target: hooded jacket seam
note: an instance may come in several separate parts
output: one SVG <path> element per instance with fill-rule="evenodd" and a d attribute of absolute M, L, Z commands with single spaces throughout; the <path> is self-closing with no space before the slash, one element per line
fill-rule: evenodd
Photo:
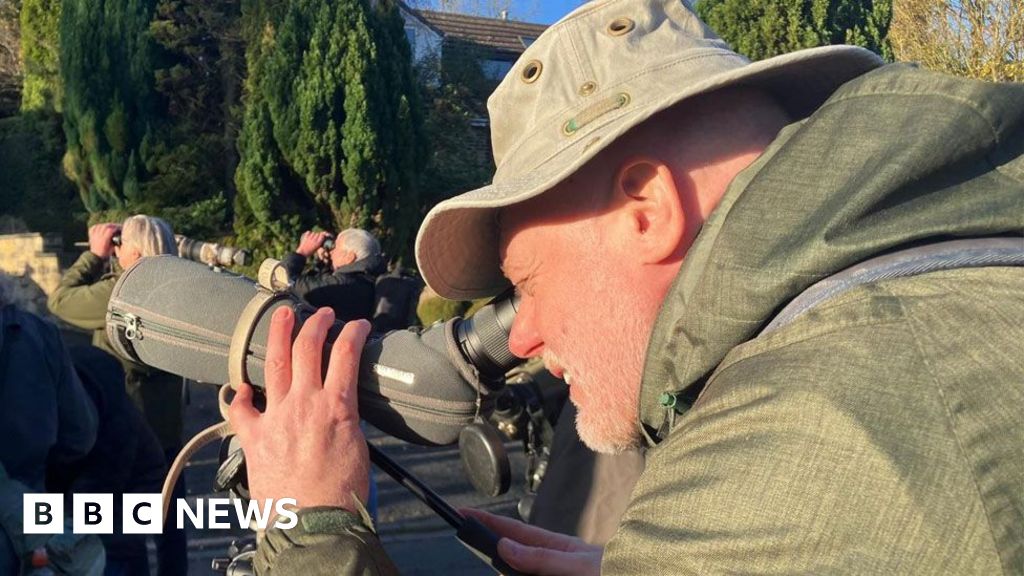
<path fill-rule="evenodd" d="M 994 124 L 970 99 L 953 95 L 934 92 L 925 92 L 893 90 L 867 93 L 858 93 L 843 95 L 825 102 L 815 113 L 821 110 L 834 105 L 860 99 L 879 97 L 890 97 L 892 96 L 921 98 L 919 97 L 935 98 L 953 101 L 970 111 L 982 121 L 988 129 L 995 145 L 1000 146 L 1001 142 Z"/>
<path fill-rule="evenodd" d="M 941 381 L 937 378 L 929 357 L 925 352 L 916 327 L 916 318 L 907 311 L 903 300 L 887 288 L 882 288 L 888 294 L 895 297 L 902 311 L 914 343 L 916 353 L 935 389 L 941 403 L 945 416 L 946 423 L 956 443 L 959 459 L 970 480 L 985 518 L 992 552 L 1000 567 L 1000 574 L 1007 574 L 1000 551 L 999 544 L 995 536 L 995 531 L 990 513 L 977 478 L 974 468 L 967 456 L 967 452 L 954 421 Z"/>

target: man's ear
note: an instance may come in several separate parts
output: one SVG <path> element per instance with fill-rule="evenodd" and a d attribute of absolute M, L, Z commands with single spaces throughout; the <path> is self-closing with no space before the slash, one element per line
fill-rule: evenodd
<path fill-rule="evenodd" d="M 654 264 L 663 262 L 675 256 L 683 240 L 687 215 L 684 210 L 679 188 L 670 168 L 663 162 L 647 158 L 636 158 L 625 162 L 617 175 L 615 183 L 617 200 L 620 204 L 623 230 L 633 241 L 632 249 L 639 249 L 639 255 L 644 263 Z"/>

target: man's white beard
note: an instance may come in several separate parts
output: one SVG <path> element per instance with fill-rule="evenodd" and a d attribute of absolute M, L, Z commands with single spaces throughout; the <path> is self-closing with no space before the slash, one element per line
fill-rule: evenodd
<path fill-rule="evenodd" d="M 582 402 L 572 401 L 577 408 L 576 427 L 581 440 L 591 449 L 599 453 L 614 454 L 641 446 L 641 437 L 638 422 L 639 389 L 646 341 L 639 319 L 633 317 L 629 326 L 624 326 L 620 337 L 609 345 L 587 351 L 580 350 L 571 344 L 565 352 L 565 361 L 548 349 L 544 354 L 564 369 L 569 388 L 578 387 L 576 394 L 582 397 Z M 591 368 L 604 363 L 607 368 Z M 600 364 L 593 360 L 601 358 Z M 606 348 L 615 348 L 614 353 Z"/>

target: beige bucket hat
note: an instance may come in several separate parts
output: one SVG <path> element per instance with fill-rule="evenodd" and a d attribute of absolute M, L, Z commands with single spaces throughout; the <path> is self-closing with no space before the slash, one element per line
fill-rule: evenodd
<path fill-rule="evenodd" d="M 883 64 L 879 57 L 866 49 L 850 46 L 830 46 L 803 50 L 754 63 L 735 53 L 703 23 L 684 0 L 596 0 L 583 5 L 546 30 L 521 57 L 488 100 L 494 156 L 497 166 L 492 184 L 439 203 L 427 215 L 416 239 L 416 257 L 424 281 L 441 296 L 452 299 L 472 299 L 495 295 L 510 285 L 499 268 L 498 235 L 495 217 L 498 210 L 542 194 L 569 177 L 614 140 L 653 115 L 688 98 L 727 86 L 754 85 L 770 90 L 795 117 L 803 117 L 815 109 L 841 84 Z"/>

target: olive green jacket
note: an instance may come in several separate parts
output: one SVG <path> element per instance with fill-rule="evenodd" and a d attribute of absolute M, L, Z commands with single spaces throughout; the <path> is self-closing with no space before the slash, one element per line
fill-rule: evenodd
<path fill-rule="evenodd" d="M 737 177 L 691 248 L 659 315 L 647 353 L 638 424 L 650 442 L 646 466 L 619 529 L 605 550 L 601 571 L 608 574 L 821 573 L 880 574 L 1024 574 L 1024 268 L 959 269 L 864 285 L 822 304 L 788 326 L 758 339 L 757 333 L 781 307 L 813 283 L 854 264 L 896 249 L 958 237 L 1024 236 L 1024 85 L 998 85 L 955 79 L 894 64 L 844 84 L 812 117 L 787 127 L 759 159 Z M 346 535 L 314 542 L 308 533 L 292 531 L 287 556 L 261 547 L 264 574 L 347 573 L 354 549 Z M 682 400 L 698 396 L 689 409 Z"/>
<path fill-rule="evenodd" d="M 120 360 L 124 368 L 126 377 L 126 390 L 160 440 L 162 447 L 166 450 L 178 449 L 182 443 L 183 416 L 182 411 L 182 381 L 180 377 L 134 363 L 120 357 L 109 344 L 105 330 L 107 305 L 120 272 L 106 272 L 106 260 L 86 250 L 65 272 L 57 289 L 48 298 L 48 308 L 53 314 L 69 324 L 87 330 L 93 330 L 92 343 Z"/>

